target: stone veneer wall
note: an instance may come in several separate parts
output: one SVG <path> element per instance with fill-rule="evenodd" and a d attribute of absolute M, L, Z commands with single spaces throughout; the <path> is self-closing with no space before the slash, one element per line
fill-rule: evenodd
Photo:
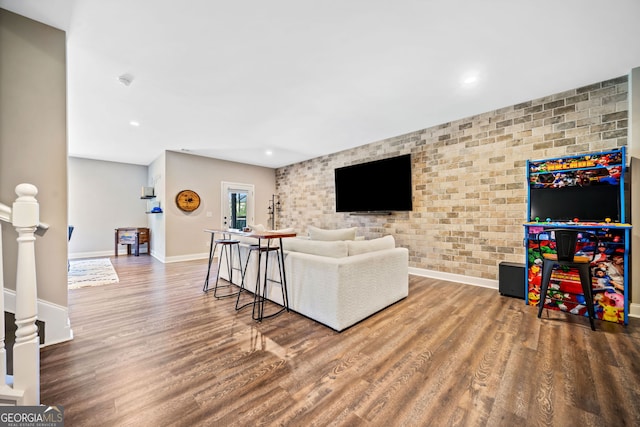
<path fill-rule="evenodd" d="M 606 150 L 626 145 L 628 122 L 628 77 L 617 78 L 455 121 L 277 169 L 276 184 L 282 207 L 278 220 L 279 227 L 293 227 L 300 233 L 306 233 L 307 223 L 324 228 L 360 227 L 359 234 L 371 239 L 392 233 L 398 246 L 408 247 L 410 255 L 410 267 L 494 280 L 498 277 L 498 265 L 501 261 L 524 262 L 523 224 L 527 217 L 526 159 L 539 159 Z M 398 155 L 412 153 L 413 173 L 413 211 L 388 215 L 356 216 L 335 212 L 334 168 Z"/>

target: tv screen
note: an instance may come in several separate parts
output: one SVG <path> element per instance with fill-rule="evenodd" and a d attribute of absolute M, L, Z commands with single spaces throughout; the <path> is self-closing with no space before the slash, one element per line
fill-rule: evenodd
<path fill-rule="evenodd" d="M 412 211 L 411 155 L 404 155 L 335 169 L 336 212 L 369 212 L 392 211 Z"/>
<path fill-rule="evenodd" d="M 615 222 L 620 222 L 621 215 L 620 210 L 620 187 L 616 185 L 592 185 L 583 187 L 579 186 L 556 188 L 530 188 L 530 219 L 534 221 L 537 216 L 542 222 L 549 218 L 553 221 L 572 221 L 577 218 L 582 222 L 601 222 L 608 218 Z"/>

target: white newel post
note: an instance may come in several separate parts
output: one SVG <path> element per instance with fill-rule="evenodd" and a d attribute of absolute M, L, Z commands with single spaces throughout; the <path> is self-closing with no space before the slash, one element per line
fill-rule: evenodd
<path fill-rule="evenodd" d="M 35 256 L 35 238 L 34 234 L 39 223 L 39 206 L 35 197 L 37 193 L 37 188 L 30 184 L 19 184 L 15 190 L 18 197 L 13 205 L 12 223 L 18 233 L 18 261 L 16 277 L 16 304 L 15 315 L 17 328 L 15 343 L 13 348 L 14 372 L 14 389 L 23 391 L 22 405 L 40 405 L 40 358 L 38 331 L 36 323 L 37 315 L 37 290 Z"/>

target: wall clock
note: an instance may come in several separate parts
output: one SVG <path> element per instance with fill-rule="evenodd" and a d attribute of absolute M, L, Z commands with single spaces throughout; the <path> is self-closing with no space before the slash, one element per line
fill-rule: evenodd
<path fill-rule="evenodd" d="M 181 190 L 176 196 L 175 200 L 177 207 L 183 211 L 187 212 L 191 212 L 195 210 L 199 207 L 200 203 L 200 198 L 198 194 L 194 191 L 190 190 Z"/>

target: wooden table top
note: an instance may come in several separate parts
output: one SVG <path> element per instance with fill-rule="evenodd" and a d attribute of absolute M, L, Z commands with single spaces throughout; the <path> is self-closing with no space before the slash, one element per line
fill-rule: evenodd
<path fill-rule="evenodd" d="M 283 238 L 294 237 L 298 234 L 294 232 L 285 232 L 263 231 L 264 232 L 252 231 L 246 232 L 239 230 L 233 230 L 211 229 L 205 229 L 204 232 L 214 233 L 229 234 L 260 239 L 266 239 Z"/>

